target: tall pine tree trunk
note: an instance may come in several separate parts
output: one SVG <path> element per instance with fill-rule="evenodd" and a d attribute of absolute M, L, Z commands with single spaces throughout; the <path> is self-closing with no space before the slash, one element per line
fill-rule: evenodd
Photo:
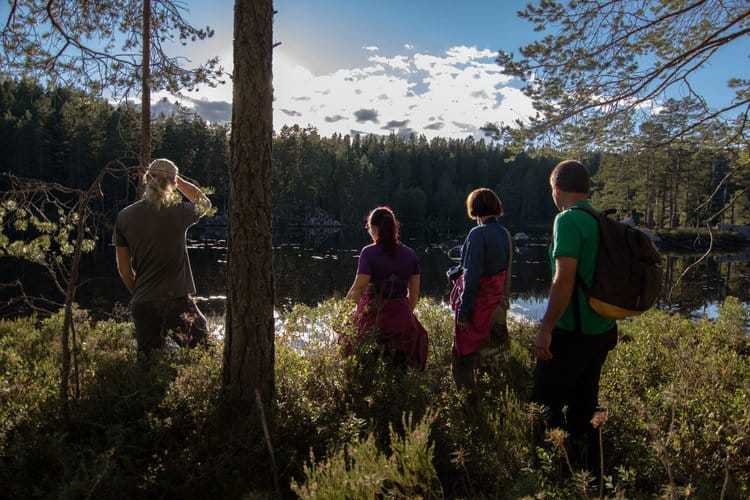
<path fill-rule="evenodd" d="M 142 49 L 142 72 L 141 121 L 141 145 L 138 182 L 141 188 L 144 188 L 144 175 L 151 160 L 151 125 L 150 121 L 151 109 L 150 98 L 151 100 L 151 72 L 150 61 L 151 47 L 150 43 L 151 33 L 151 0 L 144 0 L 143 7 L 143 26 Z"/>
<path fill-rule="evenodd" d="M 273 8 L 271 0 L 235 0 L 233 100 L 228 220 L 228 288 L 224 358 L 224 382 L 229 388 L 237 415 L 244 415 L 257 409 L 256 391 L 265 411 L 270 407 L 274 384 L 274 341 L 271 206 L 272 92 L 272 24 Z"/>

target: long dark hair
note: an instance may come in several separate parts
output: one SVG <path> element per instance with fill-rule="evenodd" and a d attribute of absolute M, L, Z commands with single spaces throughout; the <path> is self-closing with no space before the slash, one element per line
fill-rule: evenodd
<path fill-rule="evenodd" d="M 390 256 L 395 257 L 397 244 L 399 243 L 399 223 L 391 209 L 386 206 L 380 206 L 372 210 L 367 217 L 367 228 L 376 227 L 378 232 L 377 236 L 374 242 L 378 245 Z"/>

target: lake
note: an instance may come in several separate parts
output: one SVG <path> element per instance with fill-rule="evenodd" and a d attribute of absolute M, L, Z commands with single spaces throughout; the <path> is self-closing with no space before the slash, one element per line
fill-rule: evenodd
<path fill-rule="evenodd" d="M 363 229 L 343 231 L 309 231 L 274 235 L 274 275 L 276 308 L 283 312 L 298 303 L 314 305 L 330 297 L 344 297 L 354 279 L 359 251 L 368 241 L 367 233 Z M 745 303 L 750 303 L 750 247 L 743 253 L 728 255 L 713 255 L 703 261 L 677 282 L 678 278 L 688 266 L 699 260 L 701 254 L 670 254 L 665 256 L 665 287 L 658 306 L 691 315 L 714 315 L 716 304 L 729 295 L 735 296 Z M 547 241 L 532 238 L 530 244 L 520 249 L 514 257 L 511 299 L 512 312 L 538 320 L 543 312 L 550 283 L 550 272 L 547 256 Z M 200 307 L 209 315 L 223 315 L 226 290 L 226 252 L 223 241 L 191 231 L 190 254 Z M 109 246 L 86 256 L 81 275 L 85 281 L 78 292 L 78 301 L 83 307 L 105 314 L 112 311 L 116 303 L 126 304 L 130 297 L 116 272 L 113 247 Z M 454 264 L 445 251 L 451 247 L 461 244 L 463 236 L 446 240 L 439 245 L 427 244 L 403 231 L 403 241 L 418 253 L 421 270 L 421 295 L 446 302 L 450 287 L 444 272 Z"/>

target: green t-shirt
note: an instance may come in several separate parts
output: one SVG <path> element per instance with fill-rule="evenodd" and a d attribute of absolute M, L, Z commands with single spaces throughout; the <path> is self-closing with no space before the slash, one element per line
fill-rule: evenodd
<path fill-rule="evenodd" d="M 557 215 L 554 222 L 552 242 L 549 253 L 553 276 L 555 272 L 555 257 L 569 257 L 577 259 L 577 272 L 586 284 L 590 285 L 593 279 L 599 242 L 599 233 L 598 224 L 595 218 L 581 210 L 572 210 L 568 209 Z M 582 333 L 591 334 L 599 334 L 610 330 L 614 324 L 613 320 L 602 317 L 591 309 L 581 288 L 577 285 L 574 292 L 579 294 Z M 572 300 L 556 326 L 559 328 L 572 331 L 576 330 L 574 308 L 576 303 Z M 586 199 L 575 204 L 592 207 Z"/>

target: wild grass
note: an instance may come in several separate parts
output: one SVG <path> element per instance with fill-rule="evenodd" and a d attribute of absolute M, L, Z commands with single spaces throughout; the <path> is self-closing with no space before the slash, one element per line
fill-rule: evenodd
<path fill-rule="evenodd" d="M 131 323 L 111 320 L 95 322 L 85 311 L 76 311 L 75 390 L 67 421 L 58 414 L 59 347 L 55 339 L 63 317 L 15 319 L 0 324 L 0 498 L 275 498 L 274 473 L 279 476 L 283 496 L 307 498 L 747 498 L 750 493 L 750 344 L 747 312 L 735 298 L 726 299 L 716 320 L 689 320 L 655 310 L 633 320 L 620 322 L 620 342 L 606 362 L 601 384 L 601 403 L 608 410 L 600 425 L 602 460 L 593 470 L 579 471 L 568 455 L 564 433 L 553 430 L 545 440 L 533 441 L 533 422 L 541 410 L 527 404 L 533 360 L 530 348 L 535 325 L 511 322 L 511 361 L 480 381 L 483 397 L 475 406 L 456 393 L 450 373 L 452 321 L 446 305 L 425 299 L 416 311 L 430 335 L 429 363 L 424 373 L 397 367 L 370 340 L 356 347 L 354 356 L 343 357 L 336 339 L 347 332 L 348 304 L 332 299 L 316 307 L 298 306 L 277 321 L 275 405 L 267 413 L 275 462 L 270 461 L 266 440 L 252 435 L 240 425 L 227 425 L 221 374 L 222 344 L 215 338 L 207 350 L 162 349 L 147 362 L 136 355 Z"/>

